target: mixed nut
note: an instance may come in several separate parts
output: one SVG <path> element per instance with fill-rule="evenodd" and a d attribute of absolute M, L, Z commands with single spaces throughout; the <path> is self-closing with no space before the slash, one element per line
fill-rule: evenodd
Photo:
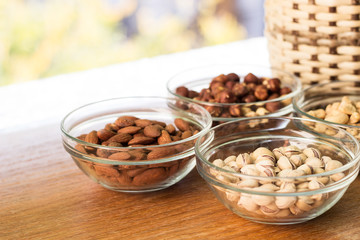
<path fill-rule="evenodd" d="M 175 93 L 180 96 L 200 101 L 211 103 L 221 103 L 225 104 L 221 106 L 209 104 L 203 104 L 202 106 L 214 117 L 221 117 L 225 118 L 234 117 L 239 117 L 243 116 L 248 117 L 260 116 L 275 112 L 287 105 L 289 105 L 291 101 L 273 101 L 262 104 L 258 104 L 250 105 L 253 103 L 275 99 L 292 92 L 290 88 L 286 86 L 282 86 L 280 78 L 274 78 L 258 77 L 251 73 L 249 73 L 244 77 L 242 81 L 238 75 L 234 73 L 230 73 L 226 75 L 222 74 L 215 77 L 211 80 L 208 88 L 204 88 L 199 92 L 191 90 L 184 86 L 177 87 Z M 249 103 L 248 105 L 240 104 L 235 103 Z M 227 106 L 230 103 L 234 103 Z"/>
<path fill-rule="evenodd" d="M 335 173 L 331 175 L 302 177 L 307 175 L 323 173 L 342 167 L 343 163 L 328 156 L 323 155 L 319 149 L 312 147 L 301 149 L 294 145 L 270 149 L 261 146 L 251 153 L 241 153 L 236 156 L 232 155 L 224 159 L 217 159 L 212 162 L 217 167 L 233 172 L 241 173 L 245 175 L 264 177 L 270 178 L 239 177 L 233 174 L 227 173 L 212 169 L 211 173 L 220 181 L 240 189 L 252 191 L 269 193 L 267 195 L 244 193 L 231 190 L 223 190 L 226 198 L 234 205 L 257 216 L 282 218 L 295 217 L 312 210 L 322 205 L 330 197 L 328 193 L 319 193 L 311 195 L 303 195 L 299 196 L 293 195 L 286 196 L 286 195 L 279 196 L 279 193 L 294 193 L 314 190 L 322 188 L 345 177 L 345 173 L 341 172 Z M 271 177 L 282 177 L 280 179 Z"/>
<path fill-rule="evenodd" d="M 340 102 L 336 102 L 329 104 L 324 108 L 319 108 L 308 111 L 307 114 L 320 119 L 331 122 L 340 124 L 344 124 L 354 126 L 360 126 L 360 101 L 358 102 L 351 101 L 348 96 L 343 96 Z M 325 133 L 329 135 L 334 135 L 328 130 L 331 129 L 324 124 L 318 123 L 314 123 L 312 127 L 314 130 L 321 133 Z M 346 130 L 356 138 L 360 140 L 360 128 L 356 127 L 347 127 Z"/>
<path fill-rule="evenodd" d="M 134 161 L 146 161 L 155 160 L 172 156 L 182 153 L 193 146 L 193 140 L 180 143 L 168 146 L 160 147 L 162 145 L 188 138 L 199 132 L 198 127 L 193 124 L 188 122 L 181 118 L 176 118 L 173 124 L 154 120 L 142 119 L 132 116 L 121 116 L 113 123 L 108 123 L 103 129 L 90 131 L 92 132 L 80 136 L 77 138 L 86 142 L 111 148 L 105 148 L 90 146 L 83 144 L 77 144 L 74 148 L 83 154 L 87 154 L 93 157 L 105 158 L 108 160 L 125 161 L 129 162 Z M 183 159 L 162 163 L 134 165 L 117 165 L 94 163 L 78 159 L 82 167 L 86 168 L 87 172 L 92 173 L 110 186 L 123 185 L 130 185 L 139 186 L 155 184 L 164 180 L 173 175 L 183 168 L 189 161 L 193 157 L 188 157 Z M 117 149 L 115 147 L 125 147 Z M 133 147 L 142 147 L 140 148 L 131 148 Z"/>

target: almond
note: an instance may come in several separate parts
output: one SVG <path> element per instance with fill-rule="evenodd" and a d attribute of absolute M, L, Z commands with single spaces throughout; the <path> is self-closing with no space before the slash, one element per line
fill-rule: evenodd
<path fill-rule="evenodd" d="M 107 141 L 111 142 L 126 143 L 130 141 L 132 138 L 133 137 L 129 134 L 125 133 L 118 133 L 112 137 Z"/>
<path fill-rule="evenodd" d="M 102 158 L 106 158 L 111 154 L 108 150 L 104 149 L 97 149 L 96 153 L 97 155 L 98 156 Z"/>
<path fill-rule="evenodd" d="M 124 172 L 126 171 L 128 176 L 131 177 L 133 177 L 140 174 L 146 170 L 148 169 L 146 168 L 138 168 L 136 169 L 124 170 Z"/>
<path fill-rule="evenodd" d="M 82 134 L 76 138 L 80 139 L 79 140 L 85 141 L 85 139 L 87 135 L 88 134 Z"/>
<path fill-rule="evenodd" d="M 167 127 L 166 126 L 166 123 L 159 121 L 153 120 L 152 122 L 153 124 L 161 126 L 163 128 Z"/>
<path fill-rule="evenodd" d="M 154 138 L 143 136 L 145 137 L 135 137 L 128 142 L 128 145 L 139 145 L 137 144 L 146 145 L 154 142 L 155 140 Z"/>
<path fill-rule="evenodd" d="M 115 132 L 119 130 L 119 126 L 118 126 L 114 123 L 108 123 L 107 125 L 106 123 L 105 129 L 109 130 L 110 131 L 114 131 Z"/>
<path fill-rule="evenodd" d="M 107 166 L 98 165 L 94 165 L 95 170 L 97 174 L 97 175 L 114 176 L 118 176 L 120 175 L 117 169 Z"/>
<path fill-rule="evenodd" d="M 130 176 L 129 177 L 126 171 L 121 171 L 121 172 L 117 178 L 116 178 L 119 183 L 119 184 L 123 185 L 127 185 L 131 184 L 132 180 Z"/>
<path fill-rule="evenodd" d="M 87 152 L 83 145 L 79 144 L 78 143 L 75 147 L 75 149 L 83 153 L 87 154 Z"/>
<path fill-rule="evenodd" d="M 110 130 L 106 129 L 102 129 L 98 131 L 97 130 L 97 134 L 98 138 L 102 141 L 105 141 L 114 136 L 116 133 Z"/>
<path fill-rule="evenodd" d="M 138 119 L 136 120 L 135 121 L 135 125 L 139 127 L 144 128 L 147 126 L 152 124 L 152 121 L 145 119 Z"/>
<path fill-rule="evenodd" d="M 181 136 L 181 139 L 185 139 L 191 137 L 193 135 L 191 131 L 189 130 L 187 130 L 183 132 Z"/>
<path fill-rule="evenodd" d="M 167 176 L 166 173 L 165 169 L 161 167 L 162 168 L 154 168 L 148 169 L 140 174 L 135 176 L 133 179 L 132 183 L 137 186 L 154 184 L 159 182 L 165 180 Z"/>
<path fill-rule="evenodd" d="M 147 154 L 144 152 L 140 150 L 133 150 L 135 151 L 131 151 L 130 153 L 132 157 L 133 160 L 146 160 L 147 158 Z"/>
<path fill-rule="evenodd" d="M 118 153 L 114 153 L 108 157 L 111 160 L 128 160 L 132 157 L 131 156 L 128 152 L 116 152 Z"/>
<path fill-rule="evenodd" d="M 161 130 L 162 130 L 160 125 L 149 125 L 144 128 L 144 134 L 145 136 L 155 138 L 160 136 L 161 134 Z"/>
<path fill-rule="evenodd" d="M 97 144 L 99 141 L 97 134 L 97 131 L 94 130 L 92 131 L 88 134 L 87 135 L 85 138 L 85 141 L 89 143 Z"/>
<path fill-rule="evenodd" d="M 115 124 L 121 128 L 131 126 L 135 124 L 136 117 L 135 119 L 135 117 L 127 116 L 121 116 L 123 117 L 119 117 L 115 122 Z"/>
<path fill-rule="evenodd" d="M 160 159 L 165 157 L 170 156 L 176 153 L 176 150 L 172 147 L 162 147 L 160 148 L 155 148 L 147 155 L 147 159 L 150 160 Z"/>
<path fill-rule="evenodd" d="M 190 124 L 184 120 L 180 118 L 176 118 L 174 121 L 175 124 L 178 129 L 182 131 L 190 130 Z"/>
<path fill-rule="evenodd" d="M 161 133 L 161 134 L 157 140 L 157 141 L 159 145 L 166 144 L 172 142 L 172 139 L 170 135 L 166 130 L 162 130 Z"/>
<path fill-rule="evenodd" d="M 165 128 L 166 131 L 170 134 L 174 134 L 176 130 L 176 129 L 172 124 L 168 124 Z"/>
<path fill-rule="evenodd" d="M 127 126 L 129 127 L 125 127 L 118 130 L 118 133 L 122 133 L 133 134 L 137 133 L 141 128 L 142 127 L 134 126 Z"/>

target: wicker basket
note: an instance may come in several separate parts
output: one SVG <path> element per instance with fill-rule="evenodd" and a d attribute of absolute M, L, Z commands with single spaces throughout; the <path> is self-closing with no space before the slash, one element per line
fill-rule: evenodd
<path fill-rule="evenodd" d="M 265 35 L 267 39 L 271 65 L 289 72 L 293 73 L 301 79 L 303 85 L 308 85 L 326 81 L 337 80 L 360 80 L 360 66 L 360 0 L 266 0 L 265 5 Z"/>

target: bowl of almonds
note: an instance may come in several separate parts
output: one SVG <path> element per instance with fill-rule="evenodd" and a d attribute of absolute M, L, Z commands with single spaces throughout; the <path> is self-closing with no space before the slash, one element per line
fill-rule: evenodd
<path fill-rule="evenodd" d="M 320 122 L 313 123 L 308 126 L 311 129 L 319 133 L 325 133 L 328 135 L 334 135 L 327 126 L 327 124 L 332 124 L 344 129 L 354 136 L 356 139 L 360 140 L 360 81 L 334 81 L 332 82 L 319 84 L 308 87 L 293 99 L 293 106 L 295 111 L 295 115 L 300 117 L 318 120 Z"/>
<path fill-rule="evenodd" d="M 80 107 L 69 113 L 63 120 L 61 124 L 62 137 L 65 150 L 69 153 L 74 161 L 81 170 L 94 181 L 111 190 L 123 192 L 144 192 L 164 189 L 176 183 L 186 176 L 195 166 L 194 144 L 199 135 L 211 127 L 211 118 L 208 112 L 200 106 L 192 103 L 186 105 L 187 111 L 178 108 L 174 99 L 158 97 L 129 97 L 105 100 L 93 103 Z"/>
<path fill-rule="evenodd" d="M 178 98 L 180 106 L 182 101 L 189 101 L 203 106 L 211 115 L 215 124 L 236 120 L 242 118 L 261 116 L 282 116 L 290 113 L 292 110 L 291 99 L 301 91 L 301 82 L 296 76 L 278 69 L 264 66 L 231 64 L 219 64 L 191 69 L 178 73 L 169 80 L 167 84 L 167 89 L 170 96 Z"/>
<path fill-rule="evenodd" d="M 318 123 L 314 120 L 292 117 L 266 117 L 266 116 L 239 120 L 222 124 L 212 128 L 197 140 L 195 147 L 198 172 L 205 180 L 220 202 L 237 215 L 255 222 L 270 224 L 293 224 L 307 221 L 322 214 L 336 204 L 346 191 L 348 187 L 355 179 L 359 173 L 360 146 L 357 140 L 346 131 L 335 126 L 328 126 L 338 134 L 338 138 L 329 138 L 324 134 L 319 134 L 313 131 L 306 131 L 304 127 L 311 123 Z"/>

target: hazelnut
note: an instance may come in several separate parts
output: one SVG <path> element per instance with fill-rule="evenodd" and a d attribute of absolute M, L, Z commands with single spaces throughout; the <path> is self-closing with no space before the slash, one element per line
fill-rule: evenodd
<path fill-rule="evenodd" d="M 236 83 L 235 81 L 227 81 L 225 84 L 225 88 L 229 89 L 230 91 Z"/>
<path fill-rule="evenodd" d="M 226 75 L 228 76 L 227 77 L 228 81 L 240 82 L 239 81 L 240 79 L 238 75 L 234 73 L 230 73 Z"/>
<path fill-rule="evenodd" d="M 267 100 L 275 99 L 281 96 L 277 93 L 274 93 L 270 95 Z"/>
<path fill-rule="evenodd" d="M 199 95 L 201 101 L 210 101 L 208 100 L 212 99 L 211 92 L 209 89 L 202 89 Z"/>
<path fill-rule="evenodd" d="M 266 86 L 267 89 L 273 92 L 278 92 L 280 89 L 281 82 L 280 81 L 278 78 L 270 78 L 272 79 L 268 79 L 264 80 L 262 84 Z"/>
<path fill-rule="evenodd" d="M 226 90 L 225 89 L 224 84 L 221 82 L 216 81 L 212 81 L 210 84 L 211 95 L 212 94 L 214 96 L 222 91 Z"/>
<path fill-rule="evenodd" d="M 272 113 L 278 111 L 281 107 L 281 106 L 280 102 L 269 102 L 265 104 L 265 108 L 270 112 Z"/>
<path fill-rule="evenodd" d="M 176 89 L 176 94 L 177 94 L 184 97 L 188 97 L 189 90 L 185 86 L 181 86 L 177 88 Z"/>
<path fill-rule="evenodd" d="M 256 97 L 254 95 L 250 94 L 242 98 L 242 101 L 246 103 L 255 102 L 256 101 Z"/>
<path fill-rule="evenodd" d="M 206 105 L 208 106 L 204 106 L 205 109 L 209 112 L 211 116 L 216 117 L 220 116 L 222 112 L 222 111 L 221 107 Z"/>
<path fill-rule="evenodd" d="M 221 117 L 224 118 L 231 118 L 232 117 L 230 113 L 228 111 L 224 111 L 223 113 L 222 111 Z"/>
<path fill-rule="evenodd" d="M 236 101 L 236 97 L 229 91 L 223 90 L 225 91 L 220 92 L 217 97 L 217 101 L 218 99 L 220 103 L 232 103 Z"/>
<path fill-rule="evenodd" d="M 239 105 L 233 105 L 229 107 L 229 114 L 232 116 L 237 117 L 241 116 L 241 106 Z"/>
<path fill-rule="evenodd" d="M 261 85 L 258 85 L 255 89 L 255 90 L 254 94 L 257 99 L 261 101 L 266 100 L 268 97 L 268 92 L 265 86 Z"/>
<path fill-rule="evenodd" d="M 257 77 L 253 74 L 252 73 L 248 73 L 244 78 L 244 82 L 247 83 L 251 83 L 258 84 L 259 80 L 258 77 Z"/>
<path fill-rule="evenodd" d="M 280 94 L 281 95 L 285 95 L 290 93 L 293 91 L 288 87 L 283 87 L 282 89 L 281 87 Z"/>
<path fill-rule="evenodd" d="M 254 83 L 248 83 L 250 84 L 246 84 L 246 85 L 248 92 L 254 93 L 252 92 L 254 92 L 257 85 Z"/>
<path fill-rule="evenodd" d="M 224 83 L 228 80 L 226 76 L 224 74 L 220 74 L 220 75 L 212 79 L 214 80 L 211 81 L 216 81 Z"/>
<path fill-rule="evenodd" d="M 188 94 L 188 97 L 193 99 L 194 98 L 199 96 L 199 93 L 195 91 L 191 90 L 190 90 Z"/>
<path fill-rule="evenodd" d="M 241 97 L 248 93 L 248 90 L 246 86 L 242 83 L 236 83 L 231 90 L 233 94 L 237 97 Z"/>

